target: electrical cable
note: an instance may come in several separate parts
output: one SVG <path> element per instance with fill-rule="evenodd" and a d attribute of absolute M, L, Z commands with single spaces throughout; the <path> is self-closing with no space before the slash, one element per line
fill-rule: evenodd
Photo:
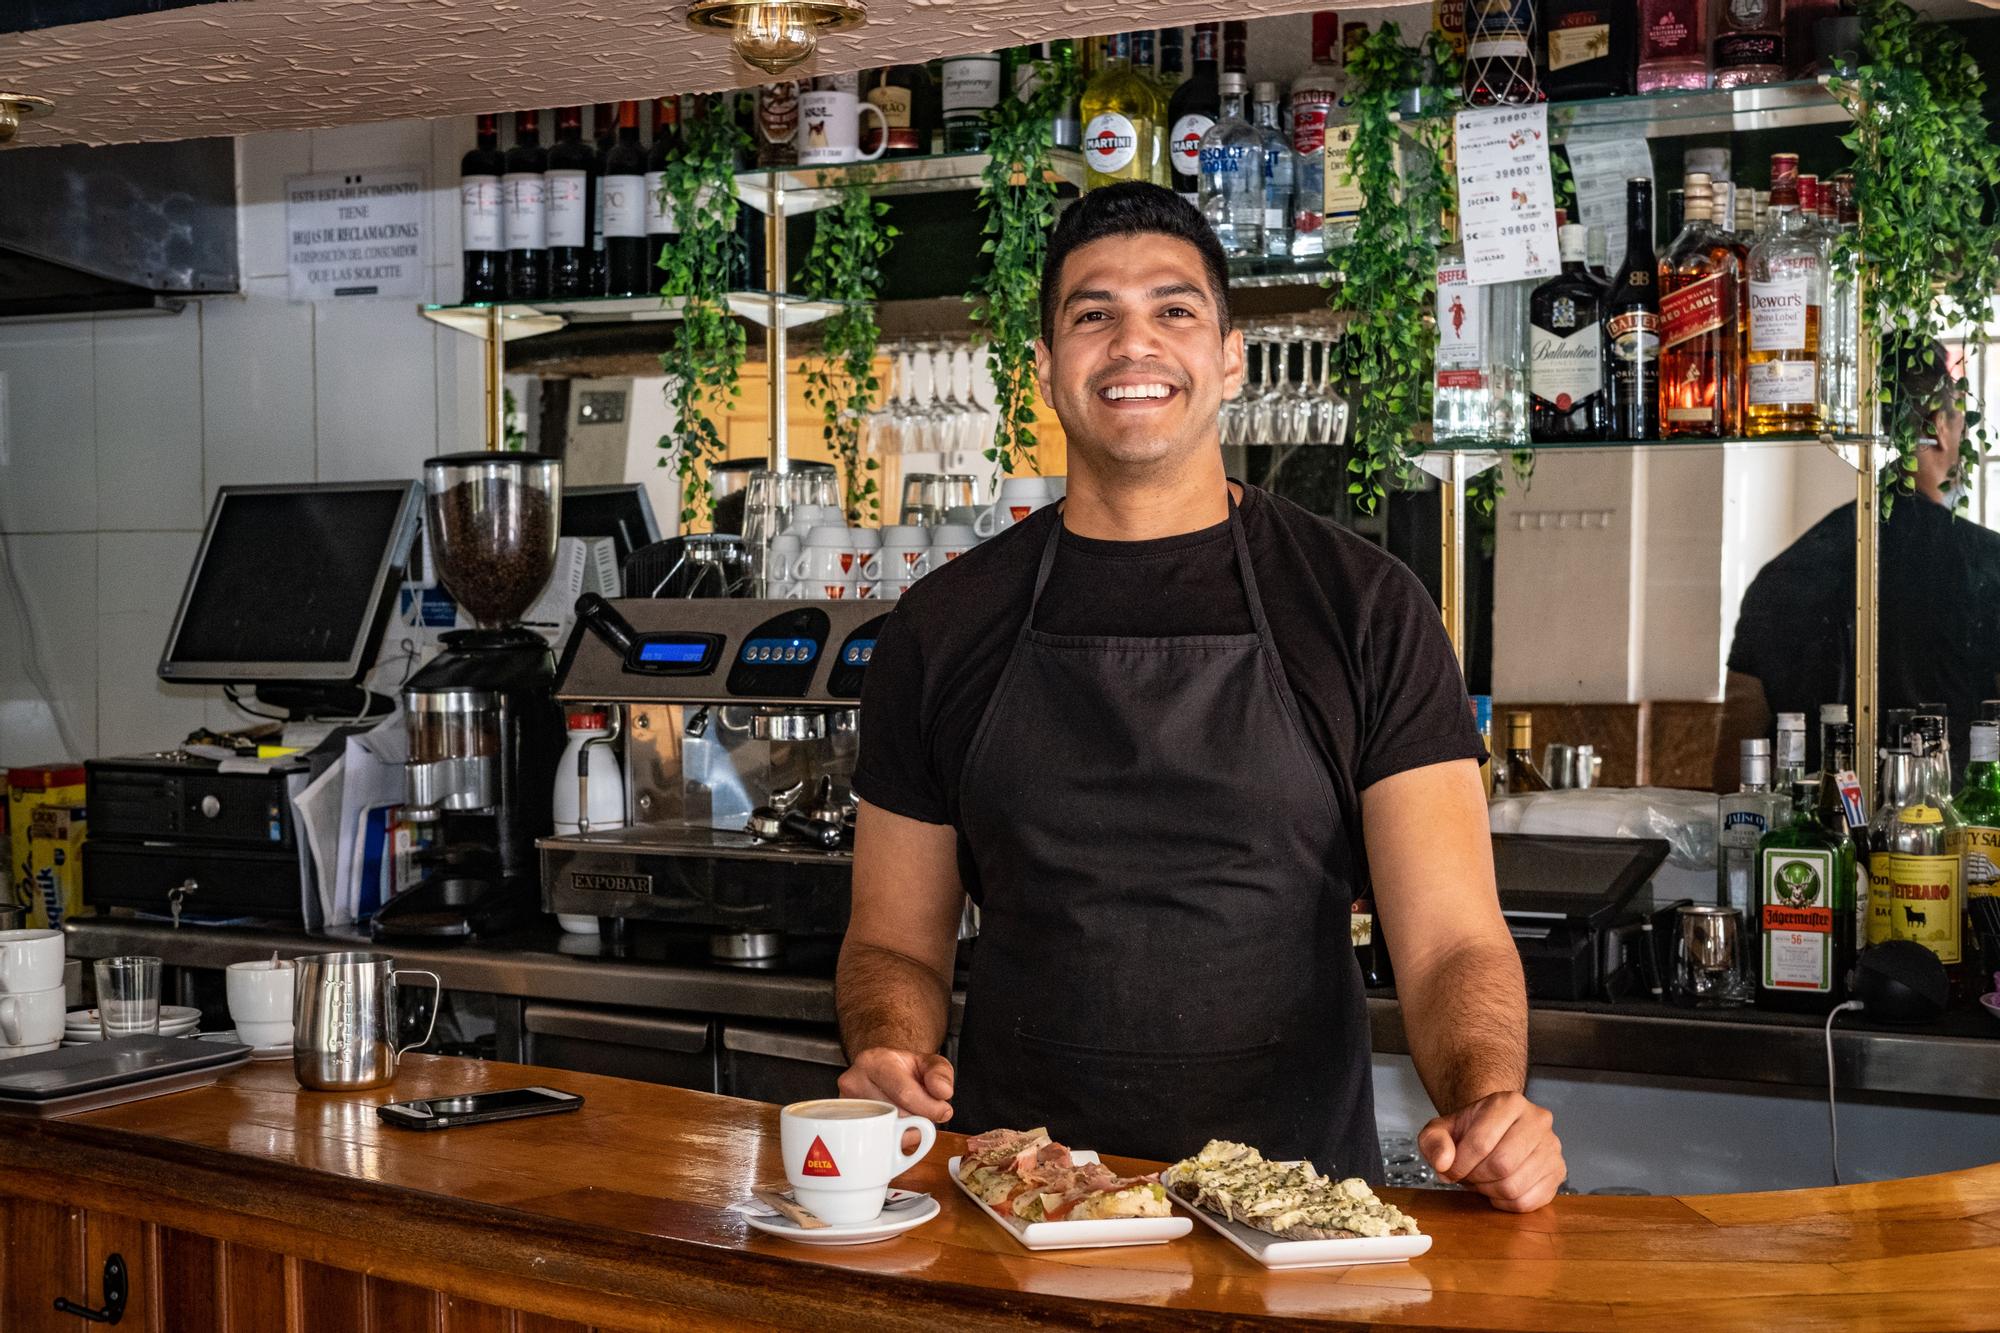
<path fill-rule="evenodd" d="M 1842 1012 L 1848 1010 L 1861 1011 L 1865 1006 L 1860 1000 L 1850 1000 L 1835 1007 L 1828 1015 L 1825 1027 L 1825 1038 L 1827 1062 L 1830 1148 L 1833 1182 L 1836 1186 L 1842 1183 L 1840 1177 L 1837 1114 L 1835 1102 L 1835 1072 L 1832 1033 L 1834 1020 Z"/>

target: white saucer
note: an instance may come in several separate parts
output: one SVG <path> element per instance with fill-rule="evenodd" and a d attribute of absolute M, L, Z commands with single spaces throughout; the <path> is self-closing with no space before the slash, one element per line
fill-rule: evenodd
<path fill-rule="evenodd" d="M 252 1062 L 261 1062 L 291 1059 L 293 1052 L 293 1045 L 287 1044 L 262 1048 L 252 1048 L 251 1057 Z M 226 1045 L 242 1045 L 240 1038 L 232 1031 L 197 1034 L 194 1039 Z"/>
<path fill-rule="evenodd" d="M 809 1229 L 803 1228 L 759 1201 L 732 1206 L 753 1229 L 796 1243 L 829 1246 L 858 1245 L 887 1239 L 906 1232 L 935 1218 L 942 1211 L 938 1200 L 926 1194 L 891 1189 L 882 1214 L 871 1222 Z"/>

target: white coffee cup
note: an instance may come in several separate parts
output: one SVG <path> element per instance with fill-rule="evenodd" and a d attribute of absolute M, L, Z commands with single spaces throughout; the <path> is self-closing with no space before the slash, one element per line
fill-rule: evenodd
<path fill-rule="evenodd" d="M 772 537 L 766 564 L 768 572 L 766 596 L 774 600 L 795 597 L 795 581 L 791 575 L 792 568 L 802 551 L 803 542 L 799 535 L 792 533 L 781 533 Z"/>
<path fill-rule="evenodd" d="M 64 987 L 59 983 L 53 987 L 34 991 L 0 993 L 0 1046 L 39 1046 L 60 1041 L 64 1028 L 66 1008 Z"/>
<path fill-rule="evenodd" d="M 804 584 L 851 582 L 860 577 L 861 556 L 854 549 L 852 530 L 844 526 L 822 525 L 813 528 L 805 539 L 800 555 L 792 567 L 792 579 Z"/>
<path fill-rule="evenodd" d="M 799 123 L 795 138 L 800 166 L 819 166 L 873 160 L 881 157 L 887 143 L 886 119 L 880 107 L 860 100 L 854 93 L 836 89 L 808 91 L 799 97 Z M 881 124 L 881 138 L 872 154 L 860 150 L 860 118 L 872 114 Z"/>
<path fill-rule="evenodd" d="M 890 1181 L 920 1161 L 935 1144 L 936 1126 L 925 1118 L 899 1115 L 893 1104 L 879 1101 L 837 1098 L 794 1103 L 781 1111 L 781 1149 L 786 1175 L 800 1204 L 831 1225 L 856 1225 L 874 1220 L 883 1210 Z M 905 1153 L 901 1147 L 905 1130 L 915 1129 L 920 1137 L 915 1151 Z"/>
<path fill-rule="evenodd" d="M 846 521 L 840 510 L 831 505 L 799 505 L 792 508 L 783 533 L 797 536 L 803 543 L 813 529 L 824 526 L 831 527 L 842 527 Z"/>
<path fill-rule="evenodd" d="M 934 569 L 941 568 L 975 546 L 979 539 L 975 528 L 963 525 L 942 525 L 931 529 L 931 542 L 929 568 Z"/>
<path fill-rule="evenodd" d="M 0 932 L 0 992 L 36 992 L 63 985 L 65 957 L 64 939 L 61 931 L 50 929 L 17 929 Z"/>
<path fill-rule="evenodd" d="M 870 564 L 864 564 L 864 577 L 876 578 L 886 582 L 893 580 L 911 581 L 929 571 L 933 529 L 915 525 L 893 525 L 881 529 L 881 548 Z"/>
<path fill-rule="evenodd" d="M 231 964 L 226 970 L 225 983 L 228 1007 L 238 1039 L 257 1050 L 291 1045 L 294 1033 L 295 970 L 291 961 L 262 959 Z"/>
<path fill-rule="evenodd" d="M 981 513 L 974 524 L 974 530 L 981 539 L 987 539 L 1024 520 L 1036 511 L 1054 502 L 1056 497 L 1052 495 L 1045 479 L 1037 477 L 1004 479 L 997 499 Z"/>
<path fill-rule="evenodd" d="M 55 1051 L 60 1048 L 60 1041 L 27 1046 L 0 1046 L 0 1060 L 5 1060 Z"/>

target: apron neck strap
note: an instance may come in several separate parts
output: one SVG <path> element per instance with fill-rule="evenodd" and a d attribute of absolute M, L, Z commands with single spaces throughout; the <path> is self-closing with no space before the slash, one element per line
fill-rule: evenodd
<path fill-rule="evenodd" d="M 1253 626 L 1260 637 L 1268 637 L 1267 624 L 1238 503 L 1233 491 L 1227 491 L 1229 501 L 1227 522 L 1231 533 L 1242 588 Z M 1024 631 L 1032 629 L 1041 597 L 1052 572 L 1065 527 L 1062 517 L 1065 502 L 1059 502 L 1057 521 L 1053 524 L 1042 553 Z"/>

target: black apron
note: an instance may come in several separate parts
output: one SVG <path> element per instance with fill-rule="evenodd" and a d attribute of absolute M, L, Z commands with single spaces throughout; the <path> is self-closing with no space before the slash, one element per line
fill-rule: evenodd
<path fill-rule="evenodd" d="M 1232 498 L 1228 523 L 1254 633 L 1167 638 L 1057 636 L 1035 630 L 1035 613 L 1060 548 L 1060 519 L 1048 535 L 1027 617 L 966 757 L 959 823 L 983 926 L 974 949 L 958 1055 L 953 1130 L 1046 1127 L 1061 1143 L 1172 1162 L 1217 1137 L 1249 1143 L 1275 1159 L 1311 1159 L 1324 1171 L 1379 1181 L 1364 990 L 1349 935 L 1349 849 L 1331 780 L 1307 735 L 1265 617 L 1241 519 Z"/>

